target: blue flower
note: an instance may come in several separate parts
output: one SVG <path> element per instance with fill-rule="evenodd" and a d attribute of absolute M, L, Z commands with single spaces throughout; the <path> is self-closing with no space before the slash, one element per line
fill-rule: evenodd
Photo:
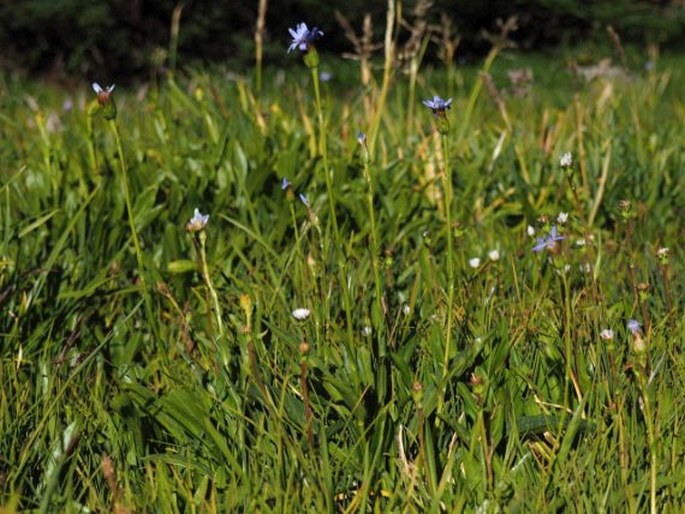
<path fill-rule="evenodd" d="M 627 323 L 627 327 L 632 334 L 636 334 L 640 333 L 641 329 L 640 323 L 635 319 L 630 319 Z"/>
<path fill-rule="evenodd" d="M 537 244 L 533 248 L 533 252 L 539 252 L 545 249 L 554 250 L 556 247 L 556 242 L 560 241 L 565 239 L 565 237 L 558 234 L 558 231 L 556 225 L 552 225 L 550 232 L 545 238 L 537 238 Z"/>
<path fill-rule="evenodd" d="M 423 104 L 427 107 L 432 110 L 435 115 L 439 115 L 440 113 L 444 113 L 445 110 L 450 109 L 452 99 L 444 100 L 435 94 L 432 100 L 423 100 Z"/>
<path fill-rule="evenodd" d="M 291 185 L 290 181 L 286 178 L 283 178 L 282 181 L 281 185 L 281 189 L 284 191 L 288 189 Z"/>
<path fill-rule="evenodd" d="M 205 228 L 207 224 L 209 219 L 209 215 L 204 215 L 200 213 L 199 209 L 195 208 L 193 217 L 188 222 L 185 227 L 188 232 L 197 232 L 201 231 Z"/>
<path fill-rule="evenodd" d="M 365 146 L 367 141 L 367 137 L 365 133 L 361 131 L 357 131 L 357 140 L 360 145 Z"/>
<path fill-rule="evenodd" d="M 302 193 L 300 193 L 299 196 L 300 201 L 307 207 L 309 207 L 309 202 L 306 196 Z"/>
<path fill-rule="evenodd" d="M 298 47 L 300 51 L 305 52 L 308 50 L 310 44 L 324 35 L 322 31 L 316 27 L 309 30 L 305 23 L 299 23 L 295 29 L 290 28 L 288 29 L 290 34 L 293 39 L 288 49 L 288 53 Z"/>

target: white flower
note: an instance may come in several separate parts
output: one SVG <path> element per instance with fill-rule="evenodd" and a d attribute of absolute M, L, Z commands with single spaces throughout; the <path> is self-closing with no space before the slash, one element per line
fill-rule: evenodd
<path fill-rule="evenodd" d="M 469 259 L 468 263 L 470 267 L 474 268 L 478 268 L 479 267 L 481 262 L 480 259 L 481 258 L 475 257 L 470 259 Z"/>
<path fill-rule="evenodd" d="M 586 242 L 587 241 L 583 238 L 576 240 L 576 246 L 582 247 L 585 246 Z"/>
<path fill-rule="evenodd" d="M 560 161 L 560 166 L 563 168 L 569 168 L 571 167 L 573 163 L 572 156 L 570 152 L 565 152 L 561 157 L 559 163 Z"/>
<path fill-rule="evenodd" d="M 104 88 L 97 83 L 95 81 L 92 85 L 93 90 L 96 94 L 98 103 L 103 106 L 110 104 L 112 97 L 113 90 L 115 89 L 115 85 L 113 84 Z"/>
<path fill-rule="evenodd" d="M 669 248 L 667 247 L 661 247 L 657 250 L 656 254 L 658 258 L 662 259 L 666 259 L 669 255 Z"/>
<path fill-rule="evenodd" d="M 200 213 L 199 209 L 195 208 L 193 217 L 189 221 L 186 225 L 186 230 L 189 232 L 198 232 L 204 229 L 207 224 L 209 219 L 209 215 L 204 215 Z"/>
<path fill-rule="evenodd" d="M 535 229 L 532 225 L 528 225 L 527 228 L 527 234 L 531 237 L 533 237 L 535 234 Z"/>
<path fill-rule="evenodd" d="M 368 326 L 364 326 L 361 331 L 362 335 L 362 336 L 366 337 L 371 335 L 372 333 L 372 329 L 371 327 L 367 325 Z"/>
<path fill-rule="evenodd" d="M 306 320 L 310 315 L 311 311 L 309 309 L 305 308 L 297 308 L 292 312 L 292 316 L 296 319 L 300 321 Z"/>
<path fill-rule="evenodd" d="M 557 222 L 562 225 L 566 223 L 568 219 L 568 213 L 566 212 L 560 212 L 557 218 Z"/>
<path fill-rule="evenodd" d="M 411 309 L 409 305 L 405 304 L 402 308 L 402 311 L 405 316 L 407 316 L 411 313 Z"/>
<path fill-rule="evenodd" d="M 98 96 L 102 93 L 104 93 L 108 95 L 112 93 L 115 88 L 115 84 L 113 84 L 104 88 L 103 88 L 96 82 L 95 82 L 91 85 L 94 91 Z"/>
<path fill-rule="evenodd" d="M 566 264 L 560 269 L 555 269 L 554 271 L 560 276 L 569 274 L 569 273 L 571 270 L 571 266 L 570 264 Z"/>
<path fill-rule="evenodd" d="M 600 333 L 600 338 L 604 340 L 613 340 L 614 338 L 614 331 L 611 329 L 603 329 Z"/>
<path fill-rule="evenodd" d="M 500 258 L 500 254 L 498 250 L 496 249 L 494 249 L 488 252 L 488 257 L 493 261 L 498 261 Z"/>

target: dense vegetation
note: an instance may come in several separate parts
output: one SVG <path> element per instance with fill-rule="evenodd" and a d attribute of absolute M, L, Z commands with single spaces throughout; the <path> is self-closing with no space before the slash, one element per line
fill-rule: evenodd
<path fill-rule="evenodd" d="M 285 74 L 276 69 L 236 76 L 221 69 L 187 69 L 140 88 L 55 90 L 7 76 L 1 77 L 0 172 L 0 357 L 0 503 L 4 511 L 77 512 L 395 512 L 676 511 L 685 501 L 683 419 L 685 410 L 684 307 L 685 106 L 682 58 L 650 57 L 647 72 L 608 65 L 566 67 L 571 58 L 525 59 L 505 51 L 501 39 L 478 69 L 421 70 L 419 51 L 410 58 L 406 75 L 393 72 L 392 50 L 383 70 L 357 73 L 351 64 L 319 63 L 310 45 L 302 65 Z M 288 59 L 301 60 L 297 47 Z"/>

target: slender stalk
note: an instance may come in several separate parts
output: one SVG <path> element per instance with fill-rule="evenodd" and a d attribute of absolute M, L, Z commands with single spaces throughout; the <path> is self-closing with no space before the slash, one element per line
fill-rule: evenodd
<path fill-rule="evenodd" d="M 442 382 L 444 386 L 449 370 L 449 360 L 452 337 L 455 273 L 453 244 L 452 223 L 452 199 L 453 195 L 451 169 L 450 171 L 447 143 L 447 133 L 445 130 L 441 138 L 444 169 L 443 174 L 444 204 L 447 246 L 447 258 L 448 290 L 445 339 L 445 349 L 444 347 Z M 445 399 L 445 394 L 440 394 L 438 397 L 437 414 L 441 414 Z"/>
<path fill-rule="evenodd" d="M 329 165 L 326 136 L 326 129 L 320 90 L 318 67 L 312 67 L 311 70 L 314 87 L 317 110 L 319 130 L 319 149 L 323 162 L 325 180 L 329 203 L 330 217 L 332 222 L 337 249 L 343 249 L 343 244 L 337 220 L 331 170 Z M 347 272 L 346 259 L 342 255 L 342 261 L 340 281 L 343 292 L 343 298 L 348 336 L 351 342 L 353 337 L 352 330 L 352 309 L 350 295 L 347 280 Z"/>
<path fill-rule="evenodd" d="M 374 276 L 374 280 L 376 300 L 379 314 L 384 316 L 384 312 L 382 290 L 382 284 L 379 263 L 379 241 L 375 217 L 374 204 L 374 189 L 373 182 L 369 168 L 368 150 L 364 147 L 364 160 L 363 171 L 367 186 L 367 203 L 371 228 L 371 253 L 372 265 Z M 380 332 L 384 327 L 384 323 L 381 327 L 376 327 L 378 331 L 379 349 L 379 356 L 382 357 L 386 354 L 386 341 L 384 335 Z"/>
<path fill-rule="evenodd" d="M 339 228 L 338 226 L 335 207 L 335 202 L 332 185 L 332 179 L 329 166 L 328 158 L 325 123 L 323 109 L 320 91 L 320 86 L 318 68 L 311 68 L 312 78 L 314 86 L 318 120 L 319 130 L 319 149 L 323 162 L 326 186 L 328 195 L 330 212 L 336 240 L 336 244 L 341 245 Z"/>
<path fill-rule="evenodd" d="M 444 168 L 443 176 L 445 196 L 445 200 L 444 204 L 447 242 L 447 261 L 448 283 L 447 320 L 445 347 L 443 363 L 443 378 L 447 377 L 449 360 L 449 350 L 451 345 L 452 335 L 454 293 L 455 268 L 454 264 L 452 228 L 452 203 L 453 199 L 452 178 L 449 160 L 447 141 L 447 135 L 443 134 L 441 139 Z"/>
<path fill-rule="evenodd" d="M 209 291 L 212 300 L 212 304 L 217 324 L 219 337 L 223 338 L 223 327 L 222 314 L 220 305 L 218 295 L 211 279 L 207 263 L 206 252 L 206 235 L 205 231 L 201 231 L 198 236 L 199 242 L 201 271 L 202 273 L 203 279 Z M 226 357 L 224 361 L 228 361 Z"/>
<path fill-rule="evenodd" d="M 87 141 L 87 145 L 88 161 L 93 175 L 91 176 L 96 177 L 98 174 L 98 170 L 96 154 L 95 149 L 95 135 L 93 127 L 92 114 L 89 112 L 86 117 L 86 128 L 88 136 Z"/>
<path fill-rule="evenodd" d="M 122 186 L 124 193 L 128 219 L 137 259 L 139 278 L 141 282 L 147 315 L 150 322 L 154 330 L 156 330 L 150 295 L 146 283 L 143 255 L 135 223 L 130 192 L 127 167 L 122 148 L 121 140 L 116 122 L 113 118 L 108 123 L 115 139 L 120 164 L 122 181 Z"/>

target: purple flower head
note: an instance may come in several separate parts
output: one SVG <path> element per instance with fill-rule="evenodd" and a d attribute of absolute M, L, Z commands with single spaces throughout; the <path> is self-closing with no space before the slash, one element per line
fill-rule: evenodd
<path fill-rule="evenodd" d="M 440 113 L 444 113 L 445 110 L 450 109 L 452 99 L 444 100 L 435 94 L 432 100 L 423 100 L 423 104 L 427 107 L 432 110 L 435 115 L 439 115 Z"/>
<path fill-rule="evenodd" d="M 291 185 L 291 183 L 287 178 L 283 178 L 282 180 L 281 187 L 282 191 L 284 191 L 288 189 Z"/>
<path fill-rule="evenodd" d="M 641 329 L 640 323 L 635 319 L 630 319 L 627 323 L 627 327 L 629 331 L 633 334 L 637 334 L 640 333 Z"/>
<path fill-rule="evenodd" d="M 310 31 L 305 23 L 301 23 L 297 25 L 296 29 L 289 28 L 289 32 L 292 38 L 292 41 L 288 49 L 288 53 L 298 47 L 300 51 L 305 52 L 308 50 L 310 44 L 324 35 L 323 31 L 314 26 Z"/>
<path fill-rule="evenodd" d="M 365 133 L 361 131 L 358 131 L 356 136 L 357 138 L 358 143 L 363 146 L 366 145 L 367 139 L 367 137 Z"/>
<path fill-rule="evenodd" d="M 302 193 L 300 193 L 299 196 L 300 201 L 307 207 L 309 207 L 309 202 L 306 196 Z"/>
<path fill-rule="evenodd" d="M 558 234 L 557 226 L 553 224 L 549 233 L 546 237 L 542 238 L 537 238 L 537 244 L 533 248 L 533 252 L 539 252 L 545 249 L 554 250 L 556 247 L 556 242 L 560 241 L 565 239 L 565 237 Z"/>

